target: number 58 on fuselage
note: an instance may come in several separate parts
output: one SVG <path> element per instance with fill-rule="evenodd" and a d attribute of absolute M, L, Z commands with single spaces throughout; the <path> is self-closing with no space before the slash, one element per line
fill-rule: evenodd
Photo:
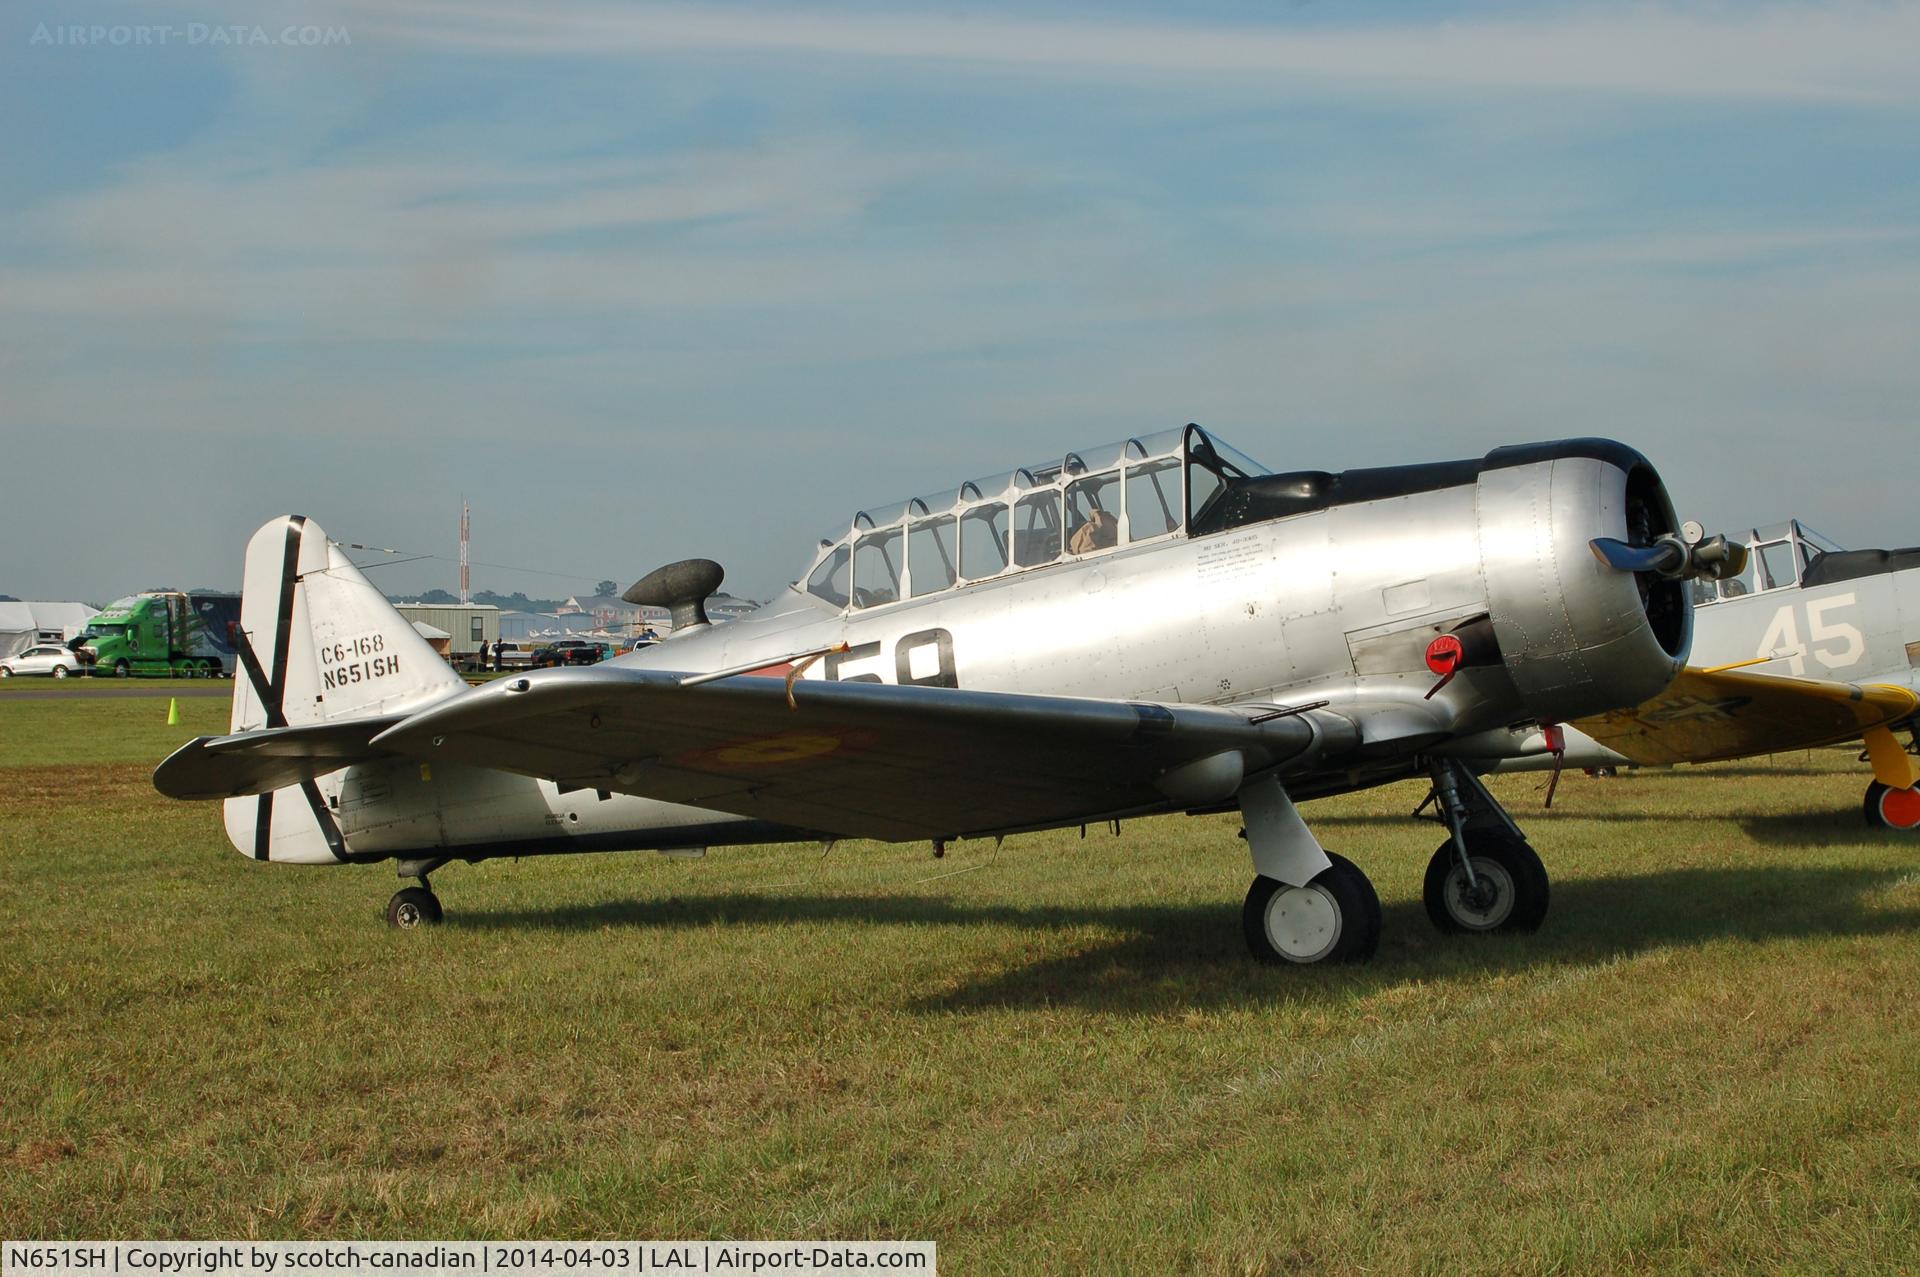
<path fill-rule="evenodd" d="M 1447 931 L 1535 928 L 1547 909 L 1547 874 L 1520 831 L 1475 777 L 1486 749 L 1522 724 L 1550 724 L 1643 700 L 1663 689 L 1685 662 L 1692 629 L 1686 578 L 1726 571 L 1739 547 L 1685 541 L 1656 471 L 1628 446 L 1590 438 L 1499 449 L 1478 460 L 1349 471 L 1272 474 L 1190 425 L 860 513 L 823 540 L 802 579 L 744 619 L 709 626 L 701 604 L 720 584 L 719 566 L 697 559 L 656 570 L 627 594 L 675 611 L 669 640 L 594 668 L 549 670 L 466 688 L 313 523 L 293 515 L 265 525 L 248 545 L 232 733 L 190 742 L 159 768 L 155 784 L 172 797 L 225 799 L 228 834 L 257 860 L 338 864 L 390 859 L 423 885 L 396 894 L 388 917 L 401 925 L 440 917 L 425 875 L 451 860 L 623 848 L 675 849 L 808 838 L 959 839 L 1181 811 L 1241 810 L 1256 872 L 1241 920 L 1256 957 L 1298 963 L 1365 959 L 1379 940 L 1379 902 L 1358 867 L 1325 851 L 1297 812 L 1296 800 L 1417 776 L 1430 780 L 1448 835 L 1428 868 L 1427 911 Z M 362 680 L 328 682 L 322 653 L 376 651 Z"/>

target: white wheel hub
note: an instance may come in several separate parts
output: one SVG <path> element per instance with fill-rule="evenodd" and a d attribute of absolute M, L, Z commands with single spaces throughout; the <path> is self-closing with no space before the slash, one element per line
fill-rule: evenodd
<path fill-rule="evenodd" d="M 1456 864 L 1448 876 L 1444 892 L 1444 901 L 1447 912 L 1462 928 L 1474 931 L 1492 930 L 1503 924 L 1512 913 L 1516 903 L 1516 891 L 1513 877 L 1500 863 L 1487 857 L 1473 856 L 1471 860 L 1477 886 L 1470 887 L 1463 870 Z"/>
<path fill-rule="evenodd" d="M 1276 951 L 1289 962 L 1314 963 L 1332 952 L 1341 937 L 1343 922 L 1338 904 L 1326 889 L 1316 884 L 1305 887 L 1289 887 L 1276 892 L 1267 904 L 1264 917 L 1266 935 Z"/>

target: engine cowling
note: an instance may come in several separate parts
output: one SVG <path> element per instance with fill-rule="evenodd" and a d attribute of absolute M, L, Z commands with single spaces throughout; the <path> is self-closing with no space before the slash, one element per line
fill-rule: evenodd
<path fill-rule="evenodd" d="M 1607 564 L 1591 549 L 1594 538 L 1611 537 L 1632 545 L 1648 545 L 1677 531 L 1678 523 L 1658 472 L 1637 451 L 1613 441 L 1593 439 L 1499 449 L 1489 454 L 1477 481 L 1476 508 L 1489 609 L 1503 664 L 1531 714 L 1542 721 L 1564 721 L 1644 701 L 1665 690 L 1687 659 L 1692 637 L 1692 610 L 1687 581 L 1649 572 L 1625 571 Z"/>

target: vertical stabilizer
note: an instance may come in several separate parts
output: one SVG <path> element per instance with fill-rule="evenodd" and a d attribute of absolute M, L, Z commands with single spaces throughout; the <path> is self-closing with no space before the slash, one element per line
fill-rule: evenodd
<path fill-rule="evenodd" d="M 413 711 L 465 690 L 464 681 L 354 565 L 318 524 L 300 515 L 272 519 L 254 535 L 247 546 L 239 623 L 233 636 L 238 663 L 230 724 L 233 732 L 324 723 Z M 225 800 L 225 824 L 235 847 L 256 859 L 330 864 L 346 858 L 338 829 L 315 781 L 271 793 Z"/>

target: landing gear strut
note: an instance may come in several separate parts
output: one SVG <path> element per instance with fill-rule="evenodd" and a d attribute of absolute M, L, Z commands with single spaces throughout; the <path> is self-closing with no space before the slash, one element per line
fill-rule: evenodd
<path fill-rule="evenodd" d="M 1511 818 L 1472 773 L 1458 763 L 1435 759 L 1431 764 L 1435 797 L 1451 836 L 1433 854 L 1425 874 L 1424 903 L 1431 922 L 1443 933 L 1508 931 L 1531 932 L 1539 928 L 1549 905 L 1550 885 L 1546 869 Z"/>
<path fill-rule="evenodd" d="M 441 923 L 444 915 L 440 901 L 431 889 L 428 874 L 447 863 L 446 859 L 428 860 L 404 860 L 397 863 L 400 876 L 417 878 L 420 886 L 401 889 L 392 896 L 387 906 L 386 917 L 389 926 L 404 929 Z"/>

